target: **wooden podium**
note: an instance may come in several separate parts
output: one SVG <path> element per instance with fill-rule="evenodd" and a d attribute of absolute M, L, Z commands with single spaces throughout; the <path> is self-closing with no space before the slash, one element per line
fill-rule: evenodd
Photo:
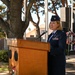
<path fill-rule="evenodd" d="M 47 75 L 48 74 L 47 70 L 48 72 L 48 66 L 47 68 L 48 62 L 48 53 L 50 49 L 50 47 L 49 43 L 43 42 L 31 41 L 19 39 L 8 39 L 7 43 L 9 47 L 9 68 L 10 72 L 9 72 L 10 74 L 12 70 L 13 72 L 11 73 L 14 73 L 16 75 Z"/>

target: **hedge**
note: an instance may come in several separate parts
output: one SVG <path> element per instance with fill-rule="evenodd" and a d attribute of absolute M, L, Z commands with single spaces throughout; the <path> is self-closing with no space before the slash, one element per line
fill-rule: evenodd
<path fill-rule="evenodd" d="M 0 50 L 0 62 L 8 62 L 8 50 Z"/>

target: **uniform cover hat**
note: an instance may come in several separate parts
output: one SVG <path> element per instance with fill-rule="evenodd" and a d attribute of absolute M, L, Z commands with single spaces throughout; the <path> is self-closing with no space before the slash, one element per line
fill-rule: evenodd
<path fill-rule="evenodd" d="M 57 15 L 52 15 L 51 20 L 52 21 L 60 21 L 60 17 Z"/>

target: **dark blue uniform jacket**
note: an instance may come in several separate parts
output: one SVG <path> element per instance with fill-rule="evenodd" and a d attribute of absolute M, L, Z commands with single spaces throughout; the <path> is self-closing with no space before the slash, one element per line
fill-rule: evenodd
<path fill-rule="evenodd" d="M 58 30 L 56 32 L 51 39 L 49 38 L 53 35 L 51 33 L 48 38 L 48 42 L 50 43 L 50 52 L 48 54 L 48 75 L 65 75 L 65 55 L 66 41 L 66 33 L 64 31 Z"/>

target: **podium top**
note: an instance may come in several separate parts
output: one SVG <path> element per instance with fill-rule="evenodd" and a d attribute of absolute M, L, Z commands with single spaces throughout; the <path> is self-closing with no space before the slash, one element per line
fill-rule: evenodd
<path fill-rule="evenodd" d="M 50 44 L 45 42 L 34 41 L 21 39 L 7 39 L 7 44 L 10 48 L 10 46 L 20 48 L 24 48 L 35 49 L 39 50 L 50 51 Z"/>

